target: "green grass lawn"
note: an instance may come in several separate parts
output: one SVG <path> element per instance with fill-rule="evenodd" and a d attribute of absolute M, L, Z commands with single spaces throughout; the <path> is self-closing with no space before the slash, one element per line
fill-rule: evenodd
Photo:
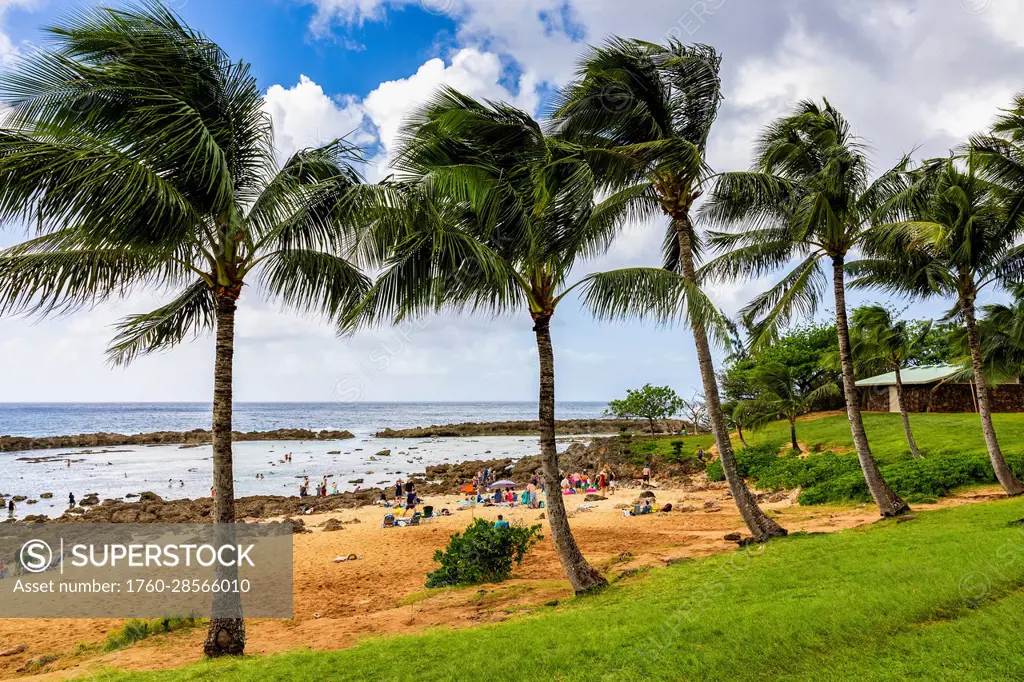
<path fill-rule="evenodd" d="M 952 454 L 987 454 L 977 414 L 934 414 L 920 413 L 910 415 L 911 425 L 918 445 L 925 456 Z M 910 456 L 899 415 L 890 413 L 863 413 L 865 428 L 873 454 L 881 463 L 893 462 Z M 849 424 L 845 414 L 797 422 L 797 439 L 811 449 L 816 443 L 828 448 L 854 449 Z M 1008 454 L 1024 453 L 1024 413 L 993 415 L 994 424 L 1002 449 Z M 774 443 L 780 446 L 789 443 L 789 422 L 774 422 L 760 431 L 745 435 L 748 444 Z"/>
<path fill-rule="evenodd" d="M 457 631 L 434 631 L 420 636 L 373 639 L 351 649 L 334 652 L 310 652 L 200 664 L 179 670 L 135 675 L 113 675 L 113 679 L 176 682 L 187 680 L 486 680 L 495 679 L 583 681 L 718 680 L 987 680 L 1024 678 L 1022 651 L 1024 624 L 1024 527 L 1007 524 L 1024 516 L 1024 500 L 1007 500 L 924 513 L 906 524 L 889 521 L 865 528 L 824 535 L 799 535 L 751 548 L 659 569 L 590 597 L 572 600 L 502 624 Z"/>

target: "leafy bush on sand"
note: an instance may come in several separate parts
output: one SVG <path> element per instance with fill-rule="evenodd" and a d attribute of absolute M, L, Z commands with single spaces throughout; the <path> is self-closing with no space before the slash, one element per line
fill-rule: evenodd
<path fill-rule="evenodd" d="M 493 523 L 477 518 L 463 533 L 452 534 L 445 551 L 437 550 L 434 555 L 434 561 L 440 563 L 440 567 L 427 575 L 426 587 L 430 588 L 498 582 L 511 577 L 513 562 L 518 566 L 530 548 L 543 537 L 540 533 L 541 525 L 496 527 Z"/>

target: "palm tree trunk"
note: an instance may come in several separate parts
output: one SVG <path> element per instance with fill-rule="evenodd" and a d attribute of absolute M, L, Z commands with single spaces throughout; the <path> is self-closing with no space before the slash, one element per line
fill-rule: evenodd
<path fill-rule="evenodd" d="M 654 435 L 655 431 L 654 421 L 653 418 L 649 418 L 650 430 L 651 435 Z"/>
<path fill-rule="evenodd" d="M 709 342 L 705 328 L 699 323 L 691 322 L 691 326 L 703 385 L 708 416 L 723 470 L 735 503 L 745 523 L 755 540 L 764 541 L 776 536 L 784 536 L 789 533 L 772 519 L 768 518 L 760 508 L 739 473 L 720 399 Z M 680 245 L 680 256 L 684 279 L 691 283 L 697 283 L 692 250 L 691 224 L 687 216 L 672 219 Z"/>
<path fill-rule="evenodd" d="M 897 364 L 895 368 L 895 377 L 897 398 L 905 435 L 912 455 L 916 459 L 923 459 L 921 455 L 913 435 L 905 402 L 900 368 Z"/>
<path fill-rule="evenodd" d="M 974 297 L 970 296 L 964 301 L 963 310 L 968 337 L 977 397 L 978 410 L 981 420 L 982 429 L 990 459 L 997 478 L 1009 497 L 1014 497 L 1024 493 L 1024 486 L 1013 473 L 1001 451 L 992 422 L 989 405 L 987 387 L 984 379 L 979 337 L 975 314 Z"/>
<path fill-rule="evenodd" d="M 542 461 L 547 493 L 546 499 L 547 515 L 557 553 L 575 593 L 582 594 L 607 586 L 607 580 L 589 564 L 580 551 L 570 528 L 561 489 L 560 473 L 555 436 L 555 400 L 554 357 L 550 334 L 550 316 L 536 315 L 534 320 L 540 367 L 539 416 L 539 430 Z"/>
<path fill-rule="evenodd" d="M 833 278 L 836 312 L 836 323 L 843 379 L 844 394 L 853 440 L 868 488 L 883 517 L 895 516 L 909 512 L 911 508 L 886 483 L 871 453 L 863 424 L 855 381 L 854 369 L 845 300 L 844 256 L 834 256 L 833 261 Z"/>
<path fill-rule="evenodd" d="M 791 419 L 790 422 L 791 440 L 792 448 L 795 450 L 800 450 L 799 445 L 797 440 L 796 425 L 795 419 Z"/>
<path fill-rule="evenodd" d="M 232 443 L 233 363 L 234 324 L 238 291 L 218 294 L 217 299 L 212 440 L 214 481 L 214 505 L 217 545 L 234 544 L 235 501 L 233 481 Z M 212 617 L 203 650 L 208 657 L 244 654 L 246 635 L 239 594 L 220 592 L 214 595 L 214 611 L 217 616 L 231 615 L 232 617 Z M 237 579 L 237 567 L 223 567 L 217 564 L 217 581 Z"/>
<path fill-rule="evenodd" d="M 750 447 L 745 440 L 742 429 L 742 426 L 737 422 L 737 434 L 739 439 L 741 443 L 745 448 Z"/>

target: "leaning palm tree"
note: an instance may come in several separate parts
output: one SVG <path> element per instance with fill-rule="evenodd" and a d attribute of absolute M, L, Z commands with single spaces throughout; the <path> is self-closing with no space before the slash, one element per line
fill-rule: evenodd
<path fill-rule="evenodd" d="M 373 227 L 364 238 L 362 252 L 381 272 L 364 302 L 347 320 L 348 329 L 438 312 L 530 313 L 539 356 L 539 430 L 543 473 L 547 491 L 547 516 L 558 556 L 575 592 L 581 594 L 600 588 L 608 581 L 585 560 L 571 531 L 560 489 L 561 475 L 555 441 L 555 382 L 551 322 L 559 305 L 574 288 L 592 281 L 592 276 L 568 286 L 570 270 L 588 257 L 604 253 L 631 208 L 629 197 L 612 196 L 599 203 L 595 201 L 596 180 L 591 151 L 545 135 L 540 125 L 528 114 L 504 103 L 479 102 L 454 90 L 442 88 L 428 104 L 407 120 L 394 162 L 397 177 L 382 195 Z"/>
<path fill-rule="evenodd" d="M 122 10 L 84 10 L 50 32 L 55 45 L 26 58 L 0 81 L 0 94 L 9 111 L 0 139 L 0 219 L 22 219 L 37 228 L 39 236 L 0 253 L 0 312 L 65 312 L 144 288 L 177 292 L 169 304 L 122 321 L 108 352 L 113 364 L 127 364 L 140 355 L 164 350 L 211 330 L 216 336 L 212 427 L 215 521 L 233 532 L 235 517 L 232 453 L 232 378 L 236 306 L 246 284 L 259 281 L 270 296 L 301 310 L 336 316 L 362 298 L 370 281 L 341 256 L 361 185 L 343 143 L 298 153 L 277 170 L 270 121 L 263 110 L 261 93 L 245 62 L 232 62 L 220 48 L 157 3 Z M 242 654 L 246 642 L 240 604 L 226 596 L 214 610 L 234 617 L 213 617 L 204 649 L 208 655 Z"/>
<path fill-rule="evenodd" d="M 799 264 L 776 285 L 754 299 L 743 312 L 751 327 L 754 348 L 769 344 L 794 316 L 813 313 L 828 287 L 823 265 L 830 262 L 844 394 L 853 440 L 869 490 L 883 517 L 906 513 L 910 508 L 885 482 L 870 449 L 864 429 L 856 387 L 845 296 L 845 270 L 848 253 L 859 245 L 879 204 L 903 185 L 900 171 L 906 162 L 869 184 L 869 165 L 861 143 L 851 134 L 848 122 L 826 101 L 823 106 L 804 100 L 792 114 L 772 122 L 757 140 L 755 168 L 748 172 L 730 172 L 720 175 L 702 214 L 714 225 L 732 230 L 712 234 L 710 244 L 724 253 L 705 266 L 704 277 L 729 278 L 767 275 L 797 259 Z"/>
<path fill-rule="evenodd" d="M 914 182 L 888 202 L 886 215 L 900 220 L 880 225 L 866 242 L 866 258 L 851 265 L 851 272 L 856 275 L 855 286 L 882 288 L 890 292 L 920 297 L 939 296 L 956 300 L 949 317 L 961 319 L 966 330 L 979 414 L 990 459 L 997 477 L 1007 494 L 1012 496 L 1024 493 L 1024 485 L 1016 478 L 1001 451 L 991 417 L 984 363 L 976 313 L 977 296 L 985 289 L 1007 284 L 1024 273 L 1024 247 L 1017 243 L 1021 234 L 1020 221 L 1009 220 L 997 187 L 977 175 L 974 156 L 968 155 L 966 169 L 955 159 L 939 159 L 928 162 L 908 175 Z"/>
<path fill-rule="evenodd" d="M 930 323 L 913 328 L 906 320 L 896 320 L 891 312 L 883 306 L 871 305 L 855 309 L 851 318 L 854 326 L 852 349 L 855 360 L 859 365 L 879 365 L 886 371 L 894 372 L 897 400 L 906 439 L 912 456 L 917 459 L 923 458 L 913 436 L 904 395 L 901 370 L 907 363 L 909 358 L 914 357 L 922 347 L 931 328 Z"/>
<path fill-rule="evenodd" d="M 674 40 L 663 46 L 642 41 L 613 38 L 602 47 L 590 49 L 579 66 L 576 79 L 560 95 L 554 108 L 558 135 L 593 149 L 609 151 L 631 159 L 633 172 L 604 173 L 605 189 L 629 195 L 647 216 L 659 212 L 670 217 L 664 243 L 664 268 L 636 268 L 610 273 L 589 289 L 588 296 L 596 311 L 607 317 L 633 316 L 663 321 L 685 315 L 693 334 L 711 428 L 732 496 L 751 534 L 760 541 L 787 532 L 763 513 L 738 472 L 715 375 L 709 332 L 725 342 L 727 327 L 701 290 L 696 268 L 701 256 L 701 239 L 690 213 L 711 173 L 705 161 L 707 141 L 721 101 L 720 57 L 712 47 L 703 45 L 686 46 Z M 618 158 L 605 164 L 615 168 Z"/>

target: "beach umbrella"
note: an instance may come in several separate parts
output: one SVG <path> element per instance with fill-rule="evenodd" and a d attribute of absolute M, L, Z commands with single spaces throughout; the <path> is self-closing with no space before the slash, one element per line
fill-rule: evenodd
<path fill-rule="evenodd" d="M 489 489 L 508 488 L 513 488 L 517 486 L 513 481 L 509 480 L 501 480 L 493 483 L 488 486 Z"/>

